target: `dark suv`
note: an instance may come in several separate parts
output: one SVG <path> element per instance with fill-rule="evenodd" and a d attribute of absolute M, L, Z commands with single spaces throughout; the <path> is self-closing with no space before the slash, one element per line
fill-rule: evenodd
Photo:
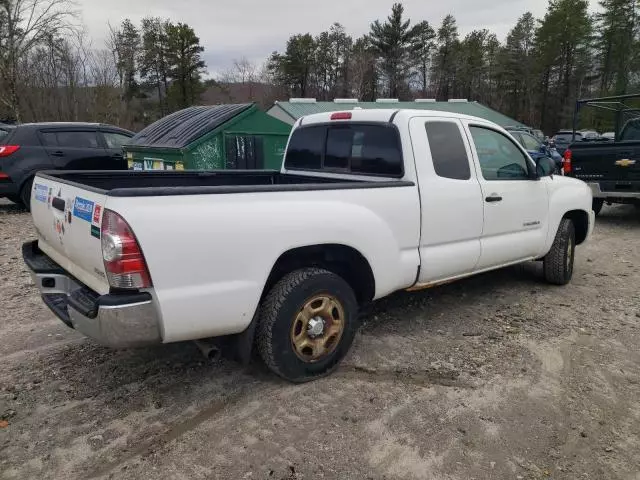
<path fill-rule="evenodd" d="M 12 126 L 0 125 L 0 197 L 5 197 L 16 203 L 22 203 L 28 210 L 34 174 L 38 171 L 63 169 L 74 170 L 126 170 L 128 166 L 121 147 L 135 134 L 129 131 L 105 124 L 75 123 L 39 123 Z"/>

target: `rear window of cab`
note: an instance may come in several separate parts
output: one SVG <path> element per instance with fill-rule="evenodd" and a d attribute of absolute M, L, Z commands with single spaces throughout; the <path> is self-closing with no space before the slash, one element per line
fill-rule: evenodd
<path fill-rule="evenodd" d="M 324 171 L 368 175 L 399 177 L 403 175 L 403 163 L 401 147 L 398 131 L 393 125 L 346 123 L 342 124 L 304 126 L 293 131 L 285 157 L 285 169 Z"/>

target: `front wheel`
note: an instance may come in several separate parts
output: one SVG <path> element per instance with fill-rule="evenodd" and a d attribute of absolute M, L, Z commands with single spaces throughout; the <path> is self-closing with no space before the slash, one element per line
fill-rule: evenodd
<path fill-rule="evenodd" d="M 327 374 L 334 370 L 348 351 L 357 329 L 358 304 L 353 290 L 347 282 L 334 273 L 318 268 L 305 268 L 289 273 L 274 286 L 261 304 L 257 335 L 257 346 L 261 357 L 270 370 L 285 379 L 297 383 L 306 382 Z"/>
<path fill-rule="evenodd" d="M 557 233 L 550 251 L 544 258 L 544 272 L 546 281 L 553 284 L 560 285 L 565 285 L 569 283 L 572 277 L 573 273 L 575 253 L 575 228 L 571 219 L 563 218 L 558 229 Z"/>

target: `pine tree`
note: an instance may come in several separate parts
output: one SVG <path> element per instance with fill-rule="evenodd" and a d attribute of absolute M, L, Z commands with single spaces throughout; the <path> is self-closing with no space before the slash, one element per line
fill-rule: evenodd
<path fill-rule="evenodd" d="M 614 94 L 624 94 L 628 92 L 632 72 L 638 71 L 638 57 L 639 49 L 637 36 L 638 34 L 639 4 L 638 0 L 600 0 L 600 5 L 602 12 L 596 15 L 597 33 L 596 47 L 600 61 L 599 69 L 600 79 L 600 91 L 601 95 Z"/>
<path fill-rule="evenodd" d="M 158 98 L 158 103 L 160 116 L 164 116 L 168 111 L 166 103 L 166 96 L 169 85 L 168 79 L 169 75 L 166 56 L 168 48 L 166 28 L 169 22 L 158 18 L 147 17 L 142 20 L 142 47 L 139 61 L 140 75 L 144 82 L 146 87 L 156 91 Z"/>
<path fill-rule="evenodd" d="M 383 24 L 377 20 L 371 25 L 371 30 L 369 35 L 372 47 L 380 59 L 380 67 L 386 83 L 387 94 L 391 97 L 398 97 L 408 89 L 407 81 L 409 76 L 411 65 L 411 48 L 414 43 L 416 35 L 416 29 L 411 27 L 411 21 L 403 19 L 404 7 L 399 2 L 393 5 L 391 14 Z"/>
<path fill-rule="evenodd" d="M 415 60 L 415 67 L 417 71 L 419 89 L 424 97 L 426 97 L 430 79 L 430 69 L 433 52 L 435 48 L 435 41 L 436 34 L 434 30 L 427 21 L 423 21 L 415 25 L 415 36 L 412 45 L 412 55 Z"/>
<path fill-rule="evenodd" d="M 444 19 L 437 33 L 438 51 L 436 58 L 436 68 L 438 72 L 437 81 L 437 97 L 441 100 L 447 100 L 453 92 L 456 84 L 456 56 L 460 45 L 457 26 L 455 18 L 451 15 L 447 15 Z"/>
<path fill-rule="evenodd" d="M 167 46 L 166 58 L 171 82 L 168 97 L 175 109 L 183 108 L 196 104 L 203 89 L 201 75 L 206 66 L 200 55 L 204 50 L 194 31 L 190 26 L 181 23 L 175 24 L 170 23 L 166 26 Z"/>

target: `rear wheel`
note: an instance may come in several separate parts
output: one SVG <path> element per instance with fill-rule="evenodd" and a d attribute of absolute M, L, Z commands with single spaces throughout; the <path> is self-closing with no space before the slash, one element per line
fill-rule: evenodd
<path fill-rule="evenodd" d="M 358 304 L 354 293 L 349 284 L 336 274 L 319 268 L 306 268 L 289 273 L 276 284 L 267 295 L 261 306 L 257 335 L 257 345 L 260 355 L 267 366 L 276 374 L 287 380 L 298 383 L 309 381 L 325 375 L 333 371 L 348 351 L 357 330 Z"/>
<path fill-rule="evenodd" d="M 30 211 L 31 192 L 34 180 L 33 178 L 29 178 L 23 185 L 20 191 L 20 203 L 25 207 L 27 211 Z"/>
<path fill-rule="evenodd" d="M 592 208 L 596 216 L 599 215 L 603 207 L 604 203 L 604 199 L 596 198 L 595 197 L 592 201 Z"/>
<path fill-rule="evenodd" d="M 557 232 L 551 249 L 548 254 L 544 257 L 544 272 L 547 282 L 558 285 L 565 285 L 570 282 L 573 274 L 575 251 L 575 228 L 573 222 L 567 218 L 563 218 Z"/>

